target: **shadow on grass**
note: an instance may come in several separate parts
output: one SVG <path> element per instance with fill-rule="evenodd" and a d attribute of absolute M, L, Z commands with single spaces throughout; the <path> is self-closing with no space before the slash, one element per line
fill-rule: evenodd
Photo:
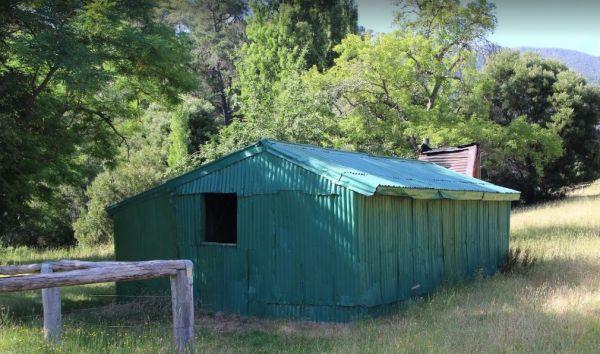
<path fill-rule="evenodd" d="M 95 308 L 107 305 L 113 302 L 114 298 L 114 284 L 109 283 L 82 286 L 64 287 L 61 288 L 61 303 L 63 313 L 84 309 Z M 43 313 L 41 297 L 41 290 L 29 291 L 0 294 L 0 312 L 8 319 L 18 321 L 32 319 L 38 321 L 37 317 L 41 317 Z"/>

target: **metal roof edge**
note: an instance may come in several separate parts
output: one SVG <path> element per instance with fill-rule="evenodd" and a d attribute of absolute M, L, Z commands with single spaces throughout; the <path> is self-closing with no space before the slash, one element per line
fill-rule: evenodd
<path fill-rule="evenodd" d="M 164 190 L 168 190 L 195 179 L 209 174 L 224 167 L 252 156 L 264 151 L 260 141 L 234 152 L 200 166 L 193 170 L 176 177 L 174 177 L 158 185 L 121 201 L 108 206 L 105 209 L 110 216 L 116 210 L 132 202 L 148 198 Z"/>
<path fill-rule="evenodd" d="M 520 192 L 512 193 L 484 192 L 453 190 L 444 190 L 420 188 L 409 188 L 381 186 L 377 188 L 377 194 L 385 195 L 409 197 L 415 199 L 440 199 L 463 200 L 474 200 L 497 201 L 512 201 L 520 199 Z"/>

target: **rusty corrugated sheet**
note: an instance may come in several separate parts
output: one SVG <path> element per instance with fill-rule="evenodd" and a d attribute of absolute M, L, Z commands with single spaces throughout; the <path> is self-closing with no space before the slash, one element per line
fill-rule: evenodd
<path fill-rule="evenodd" d="M 422 152 L 419 157 L 419 160 L 432 162 L 454 171 L 471 177 L 480 178 L 480 172 L 479 149 L 478 144 L 463 145 L 463 146 L 443 148 L 434 149 Z"/>

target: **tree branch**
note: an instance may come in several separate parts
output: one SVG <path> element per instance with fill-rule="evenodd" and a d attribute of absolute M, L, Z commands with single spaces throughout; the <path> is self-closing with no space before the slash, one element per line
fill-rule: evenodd
<path fill-rule="evenodd" d="M 126 137 L 119 132 L 114 125 L 111 119 L 103 112 L 79 105 L 75 109 L 75 111 L 79 111 L 98 116 L 103 120 L 120 139 L 119 145 L 125 144 L 127 151 L 128 157 L 129 155 L 130 147 Z"/>
<path fill-rule="evenodd" d="M 58 69 L 58 64 L 54 64 L 46 74 L 43 80 L 39 86 L 35 87 L 35 81 L 32 81 L 32 93 L 28 100 L 27 105 L 25 108 L 23 119 L 28 120 L 31 116 L 35 102 L 40 93 L 46 88 L 49 82 L 54 74 Z M 35 76 L 32 80 L 36 79 L 38 70 L 36 70 Z"/>

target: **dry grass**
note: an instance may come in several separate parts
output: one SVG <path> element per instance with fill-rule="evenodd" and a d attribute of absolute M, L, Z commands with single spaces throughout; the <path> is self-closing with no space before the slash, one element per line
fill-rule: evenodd
<path fill-rule="evenodd" d="M 600 180 L 596 180 L 595 182 L 583 184 L 573 187 L 568 189 L 566 194 L 570 197 L 593 196 L 600 196 Z"/>
<path fill-rule="evenodd" d="M 324 324 L 288 321 L 274 321 L 225 315 L 198 314 L 197 321 L 199 330 L 197 336 L 198 350 L 202 352 L 428 352 L 583 352 L 596 353 L 600 347 L 600 196 L 596 192 L 598 182 L 585 189 L 579 189 L 569 193 L 570 197 L 562 201 L 514 210 L 512 220 L 511 246 L 530 250 L 539 261 L 528 272 L 477 279 L 467 283 L 441 289 L 431 297 L 408 304 L 394 315 L 348 324 Z M 59 348 L 43 344 L 39 317 L 31 319 L 18 319 L 19 314 L 40 313 L 38 293 L 14 297 L 0 296 L 0 318 L 0 352 L 170 352 L 170 318 L 168 306 L 122 306 L 112 305 L 93 315 L 75 312 L 65 316 L 65 340 Z M 109 294 L 113 292 L 112 285 L 93 288 L 83 287 L 66 288 L 64 298 L 65 308 L 91 307 L 97 299 L 91 295 L 99 292 Z M 29 256 L 12 253 L 15 262 Z M 124 328 L 108 327 L 123 324 L 132 326 Z M 39 253 L 32 258 L 46 256 Z M 55 259 L 64 257 L 54 253 Z"/>

